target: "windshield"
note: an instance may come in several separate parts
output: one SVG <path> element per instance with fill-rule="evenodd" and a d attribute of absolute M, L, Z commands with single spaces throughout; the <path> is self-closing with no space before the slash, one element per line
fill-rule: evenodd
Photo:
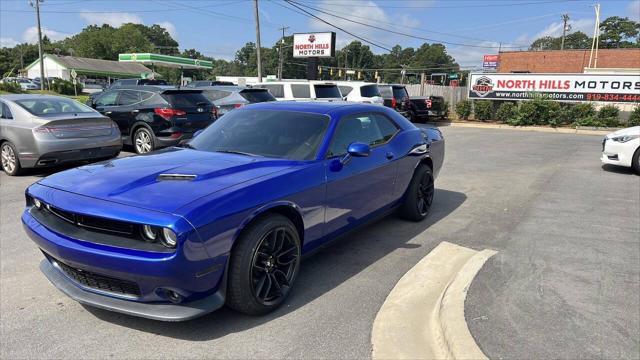
<path fill-rule="evenodd" d="M 361 87 L 360 90 L 360 95 L 363 97 L 377 97 L 381 96 L 377 85 L 373 84 L 374 85 L 366 85 Z"/>
<path fill-rule="evenodd" d="M 215 152 L 229 152 L 245 154 L 251 156 L 258 156 L 282 158 L 293 160 L 310 160 L 314 159 L 329 123 L 329 117 L 323 115 L 289 111 L 257 110 L 246 109 L 229 112 L 208 127 L 198 136 L 189 143 L 190 147 L 199 150 Z"/>
<path fill-rule="evenodd" d="M 337 86 L 335 85 L 314 85 L 316 96 L 316 98 L 320 99 L 321 98 L 342 98 L 342 96 Z"/>
<path fill-rule="evenodd" d="M 91 108 L 71 99 L 61 98 L 41 98 L 37 99 L 26 99 L 16 100 L 15 102 L 33 115 L 51 115 L 65 113 L 96 113 L 96 111 Z"/>

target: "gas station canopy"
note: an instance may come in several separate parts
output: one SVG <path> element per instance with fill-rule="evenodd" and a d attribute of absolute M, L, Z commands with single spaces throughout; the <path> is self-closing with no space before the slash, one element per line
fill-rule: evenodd
<path fill-rule="evenodd" d="M 185 69 L 213 69 L 213 64 L 211 61 L 205 60 L 186 58 L 159 54 L 145 53 L 127 53 L 123 54 L 119 54 L 119 62 L 135 62 L 147 65 L 161 66 Z"/>

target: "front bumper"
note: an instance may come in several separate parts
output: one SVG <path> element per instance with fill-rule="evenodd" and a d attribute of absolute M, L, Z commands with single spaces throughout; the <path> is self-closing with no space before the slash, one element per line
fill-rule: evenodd
<path fill-rule="evenodd" d="M 633 155 L 638 146 L 638 141 L 634 140 L 624 143 L 619 142 L 606 138 L 603 141 L 603 145 L 601 157 L 601 163 L 616 165 L 627 167 L 631 167 Z"/>
<path fill-rule="evenodd" d="M 143 303 L 114 298 L 98 294 L 84 290 L 72 283 L 68 277 L 52 263 L 45 259 L 40 262 L 40 269 L 43 273 L 55 287 L 66 295 L 78 302 L 87 305 L 103 309 L 140 317 L 163 321 L 184 321 L 196 318 L 211 312 L 223 306 L 225 301 L 223 294 L 219 291 L 207 297 L 190 302 L 178 304 L 164 303 Z"/>
<path fill-rule="evenodd" d="M 160 252 L 139 250 L 121 245 L 111 245 L 92 241 L 83 235 L 81 239 L 75 234 L 42 224 L 30 211 L 38 211 L 28 206 L 22 216 L 23 226 L 27 234 L 45 254 L 46 264 L 40 267 L 53 284 L 66 294 L 80 302 L 102 308 L 133 315 L 168 321 L 187 320 L 213 311 L 224 305 L 224 275 L 227 255 L 210 258 L 194 231 L 183 238 L 174 252 Z M 64 204 L 64 211 L 108 218 L 117 211 L 121 221 L 127 218 L 158 226 L 174 223 L 177 229 L 184 229 L 191 226 L 173 215 L 125 206 L 61 191 L 34 184 L 29 189 L 29 194 L 48 204 Z M 171 292 L 180 295 L 178 300 L 170 298 Z"/>

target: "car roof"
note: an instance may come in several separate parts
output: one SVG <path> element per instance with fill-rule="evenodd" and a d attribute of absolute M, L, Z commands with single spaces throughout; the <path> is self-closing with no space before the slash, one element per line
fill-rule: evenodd
<path fill-rule="evenodd" d="M 168 90 L 177 91 L 186 91 L 190 92 L 197 91 L 201 91 L 201 88 L 179 88 L 175 86 L 171 85 L 125 85 L 121 86 L 116 86 L 109 90 L 142 90 L 152 92 L 163 92 Z"/>
<path fill-rule="evenodd" d="M 372 111 L 380 111 L 381 107 L 378 105 L 341 101 L 327 102 L 310 102 L 288 101 L 267 102 L 257 103 L 245 106 L 244 109 L 265 110 L 273 110 L 292 111 L 321 114 L 329 114 L 336 111 L 341 111 L 348 110 L 349 112 Z"/>
<path fill-rule="evenodd" d="M 13 101 L 17 100 L 36 99 L 42 98 L 57 99 L 67 99 L 71 100 L 71 98 L 60 96 L 41 94 L 10 94 L 6 95 L 0 95 L 0 99 L 10 100 Z"/>
<path fill-rule="evenodd" d="M 197 87 L 194 89 L 207 90 L 218 90 L 235 91 L 239 91 L 247 89 L 251 89 L 252 88 L 246 86 L 230 85 L 214 85 L 212 86 L 203 86 Z M 259 88 L 255 90 L 268 91 L 265 89 Z"/>

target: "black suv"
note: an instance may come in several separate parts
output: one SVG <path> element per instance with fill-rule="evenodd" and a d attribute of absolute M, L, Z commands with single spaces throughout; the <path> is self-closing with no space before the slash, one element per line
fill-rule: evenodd
<path fill-rule="evenodd" d="M 190 88 L 195 88 L 213 86 L 235 86 L 234 82 L 227 81 L 205 80 L 195 80 L 184 86 Z"/>
<path fill-rule="evenodd" d="M 190 90 L 151 86 L 129 86 L 108 90 L 89 100 L 88 104 L 117 123 L 123 136 L 123 144 L 132 145 L 138 154 L 146 153 L 155 149 L 179 144 L 183 140 L 191 138 L 194 132 L 205 128 L 217 118 L 217 111 L 210 101 L 203 95 L 201 90 L 189 89 Z"/>
<path fill-rule="evenodd" d="M 133 79 L 119 79 L 113 82 L 109 87 L 110 88 L 126 86 L 141 85 L 148 85 L 167 86 L 171 85 L 164 80 L 148 79 L 131 78 Z"/>
<path fill-rule="evenodd" d="M 384 102 L 384 106 L 386 106 L 394 109 L 400 113 L 405 117 L 410 118 L 410 111 L 411 107 L 410 98 L 408 93 L 404 85 L 386 84 L 379 84 L 378 86 L 379 90 Z"/>

